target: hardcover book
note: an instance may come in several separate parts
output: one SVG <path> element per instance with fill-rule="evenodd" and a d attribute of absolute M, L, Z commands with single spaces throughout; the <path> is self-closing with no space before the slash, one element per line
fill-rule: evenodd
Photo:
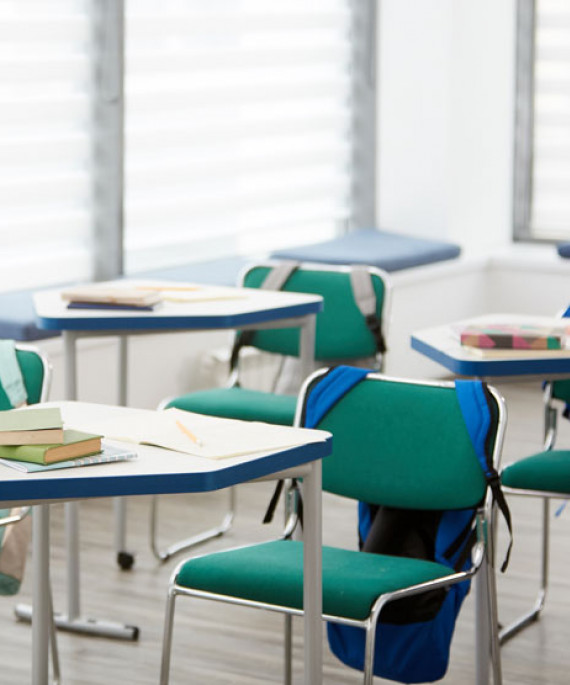
<path fill-rule="evenodd" d="M 96 306 L 100 308 L 135 308 L 148 309 L 153 307 L 161 301 L 161 295 L 159 291 L 138 286 L 97 283 L 74 287 L 62 291 L 60 297 L 74 306 L 87 305 Z"/>
<path fill-rule="evenodd" d="M 101 436 L 74 430 L 64 430 L 64 437 L 62 442 L 58 444 L 42 444 L 4 445 L 0 446 L 0 458 L 44 464 L 48 464 L 94 454 L 101 451 Z"/>
<path fill-rule="evenodd" d="M 64 440 L 63 424 L 59 408 L 51 408 L 36 407 L 30 408 L 4 411 L 0 412 L 0 445 L 14 445 L 59 443 Z"/>

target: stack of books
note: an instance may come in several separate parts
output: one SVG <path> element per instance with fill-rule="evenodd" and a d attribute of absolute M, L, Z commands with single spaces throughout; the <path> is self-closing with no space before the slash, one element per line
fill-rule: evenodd
<path fill-rule="evenodd" d="M 53 407 L 34 407 L 0 412 L 0 463 L 22 471 L 28 472 L 116 461 L 122 461 L 135 458 L 135 453 L 102 444 L 102 436 L 71 429 L 64 428 L 60 410 Z"/>
<path fill-rule="evenodd" d="M 538 353 L 549 352 L 567 354 L 569 351 L 567 345 L 569 330 L 568 325 L 552 326 L 545 326 L 530 324 L 507 323 L 503 324 L 476 324 L 468 325 L 460 331 L 460 344 L 472 352 L 487 356 L 513 355 L 513 352 L 532 355 Z"/>
<path fill-rule="evenodd" d="M 159 289 L 134 285 L 110 283 L 96 283 L 79 286 L 62 291 L 61 298 L 68 303 L 68 308 L 134 310 L 151 311 L 163 300 Z"/>

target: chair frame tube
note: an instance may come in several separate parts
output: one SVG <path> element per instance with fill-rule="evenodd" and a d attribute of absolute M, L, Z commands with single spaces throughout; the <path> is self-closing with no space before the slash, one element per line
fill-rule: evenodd
<path fill-rule="evenodd" d="M 560 492 L 524 489 L 520 489 L 504 486 L 504 493 L 512 495 L 542 499 L 542 517 L 541 546 L 540 585 L 532 607 L 499 631 L 499 639 L 500 645 L 504 644 L 530 625 L 538 621 L 545 605 L 548 587 L 549 572 L 550 504 L 550 499 L 570 499 L 569 495 Z M 543 451 L 549 451 L 553 449 L 557 438 L 557 430 L 558 412 L 554 404 L 552 384 L 547 382 L 544 392 L 544 438 Z"/>
<path fill-rule="evenodd" d="M 486 573 L 486 595 L 484 599 L 489 617 L 490 641 L 489 649 L 493 665 L 493 685 L 503 685 L 500 658 L 496 586 L 493 547 L 494 525 L 492 494 L 487 490 L 484 504 L 478 509 L 476 521 L 477 540 L 472 552 L 472 564 L 470 569 L 380 596 L 373 605 L 369 616 L 362 620 L 340 617 L 323 613 L 322 620 L 363 628 L 366 632 L 365 657 L 363 680 L 364 685 L 372 685 L 376 625 L 382 609 L 388 602 L 441 587 L 449 586 L 471 578 L 480 571 Z M 175 599 L 179 596 L 202 598 L 240 606 L 247 606 L 285 614 L 286 618 L 285 631 L 291 632 L 287 622 L 293 616 L 303 616 L 303 610 L 260 602 L 183 587 L 175 581 L 185 561 L 182 561 L 172 574 L 168 590 L 161 667 L 160 685 L 168 685 L 169 679 L 174 621 Z M 497 468 L 504 439 L 506 416 L 504 401 L 496 390 L 490 386 L 490 391 L 496 402 L 499 413 L 493 456 L 493 462 Z M 453 381 L 417 381 L 410 379 L 390 378 L 378 373 L 371 373 L 368 377 L 434 387 L 453 387 Z M 326 372 L 326 368 L 318 371 L 304 381 L 300 396 L 304 397 L 306 390 L 314 379 Z M 286 662 L 284 670 L 285 683 L 289 685 L 292 667 Z M 286 642 L 285 655 L 287 661 L 291 655 L 291 644 Z M 301 411 L 301 402 L 298 402 L 295 423 L 298 423 Z"/>
<path fill-rule="evenodd" d="M 482 520 L 486 517 L 482 508 L 477 515 L 478 540 L 472 552 L 473 562 L 470 569 L 380 596 L 373 605 L 369 616 L 362 620 L 354 619 L 323 613 L 322 620 L 365 629 L 366 633 L 363 685 L 372 685 L 375 641 L 377 622 L 385 605 L 392 601 L 442 587 L 446 587 L 470 579 L 478 572 L 483 572 L 482 565 L 488 577 L 489 593 L 487 599 L 491 617 L 495 616 L 495 620 L 491 620 L 491 651 L 494 673 L 494 685 L 502 685 L 498 643 L 496 608 L 495 577 L 488 559 L 492 559 L 492 554 L 485 554 Z M 186 588 L 175 582 L 184 561 L 175 569 L 170 581 L 167 598 L 161 667 L 160 685 L 168 685 L 169 679 L 176 598 L 180 596 L 198 598 L 216 601 L 232 605 L 261 609 L 285 615 L 285 632 L 291 636 L 291 620 L 293 616 L 303 616 L 303 610 L 199 590 Z M 289 684 L 291 677 L 291 642 L 285 642 L 284 683 Z M 488 545 L 491 536 L 486 539 Z"/>
<path fill-rule="evenodd" d="M 231 529 L 237 510 L 237 494 L 235 488 L 229 488 L 228 508 L 220 524 L 195 535 L 176 542 L 161 550 L 158 541 L 158 511 L 157 496 L 153 496 L 150 514 L 150 547 L 153 554 L 158 561 L 164 563 L 177 554 L 211 540 L 222 536 Z M 384 286 L 384 293 L 382 309 L 382 321 L 386 338 L 391 304 L 391 287 L 388 273 L 375 267 L 367 267 L 370 273 L 382 279 Z M 304 262 L 302 267 L 312 270 L 350 273 L 350 266 L 336 265 L 332 266 L 320 263 Z M 239 385 L 239 365 L 236 361 L 236 365 L 230 368 L 225 387 L 234 387 Z M 238 277 L 238 281 L 242 286 L 249 271 L 255 268 L 273 266 L 275 262 L 264 262 L 247 267 L 241 271 Z M 301 335 L 312 335 L 314 344 L 315 331 L 308 332 L 304 325 L 301 330 Z M 158 409 L 164 409 L 168 402 L 175 398 L 171 397 L 164 400 L 159 404 Z M 383 369 L 385 354 L 380 357 L 379 372 Z M 237 334 L 233 334 L 233 342 Z"/>

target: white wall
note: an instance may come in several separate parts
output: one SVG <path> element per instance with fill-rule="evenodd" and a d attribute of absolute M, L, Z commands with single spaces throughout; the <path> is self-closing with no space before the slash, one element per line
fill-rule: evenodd
<path fill-rule="evenodd" d="M 464 259 L 394 274 L 387 372 L 396 375 L 435 377 L 445 372 L 410 349 L 410 335 L 414 330 L 492 311 L 552 315 L 567 304 L 570 260 L 558 260 L 551 246 L 511 248 L 511 224 L 515 0 L 379 0 L 379 147 L 378 208 L 381 228 L 458 242 L 464 248 Z M 210 352 L 227 344 L 227 334 L 179 334 L 138 338 L 131 343 L 129 402 L 132 406 L 153 407 L 164 397 L 220 382 L 223 375 Z M 80 347 L 80 399 L 104 402 L 116 402 L 116 349 L 111 341 L 90 341 Z M 43 343 L 55 366 L 54 397 L 63 397 L 63 358 L 58 340 Z"/>
<path fill-rule="evenodd" d="M 380 226 L 388 230 L 457 242 L 469 253 L 486 251 L 491 247 L 508 244 L 511 240 L 512 150 L 513 130 L 515 1 L 508 0 L 380 0 L 379 25 L 379 87 L 378 213 Z"/>

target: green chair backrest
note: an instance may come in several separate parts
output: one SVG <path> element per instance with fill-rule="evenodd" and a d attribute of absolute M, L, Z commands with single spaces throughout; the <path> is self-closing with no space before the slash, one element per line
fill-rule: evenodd
<path fill-rule="evenodd" d="M 552 382 L 552 397 L 570 404 L 570 380 L 558 380 Z"/>
<path fill-rule="evenodd" d="M 553 382 L 552 383 L 552 398 L 568 403 L 570 403 L 570 380 L 558 380 Z M 563 314 L 561 318 L 570 318 L 570 306 Z"/>
<path fill-rule="evenodd" d="M 46 360 L 39 351 L 33 348 L 22 347 L 16 346 L 16 356 L 22 375 L 27 394 L 28 404 L 35 404 L 47 399 L 47 388 L 49 381 L 49 367 Z M 8 569 L 3 568 L 0 572 L 0 596 L 14 595 L 19 591 L 25 560 L 25 556 L 21 559 L 19 551 L 11 553 L 12 562 Z M 12 405 L 4 389 L 0 383 L 0 411 L 12 409 Z M 0 550 L 4 547 L 7 527 L 3 524 L 0 528 Z M 8 517 L 11 513 L 11 509 L 0 509 L 0 518 Z M 25 528 L 19 528 L 19 533 L 13 534 L 21 539 L 26 536 Z M 17 550 L 20 543 L 14 541 L 14 535 L 11 539 Z M 21 527 L 23 523 L 19 522 L 10 525 Z"/>
<path fill-rule="evenodd" d="M 349 269 L 340 267 L 315 267 L 301 266 L 288 279 L 283 289 L 285 291 L 316 294 L 321 295 L 324 301 L 324 308 L 317 316 L 315 350 L 315 358 L 319 360 L 354 359 L 374 356 L 377 350 L 374 338 L 369 330 L 353 296 Z M 291 356 L 299 356 L 299 328 L 290 328 L 258 331 L 253 336 L 252 345 L 264 351 Z M 382 322 L 386 302 L 387 288 L 382 272 L 371 268 L 372 280 L 377 302 L 377 315 Z M 243 279 L 243 286 L 259 288 L 263 282 L 271 267 L 267 265 L 258 265 L 248 270 Z"/>
<path fill-rule="evenodd" d="M 456 396 L 453 384 L 431 384 L 383 378 L 377 374 L 371 374 L 347 392 L 323 418 L 317 427 L 333 434 L 333 454 L 323 461 L 323 489 L 335 494 L 371 503 L 400 508 L 440 510 L 476 507 L 482 500 L 486 491 L 486 480 L 468 434 Z"/>
<path fill-rule="evenodd" d="M 39 402 L 45 398 L 45 388 L 47 381 L 47 365 L 45 360 L 39 352 L 31 348 L 20 348 L 16 347 L 16 354 L 24 380 L 24 384 L 27 392 L 29 404 L 34 404 Z M 0 383 L 0 411 L 13 408 L 3 388 Z"/>

